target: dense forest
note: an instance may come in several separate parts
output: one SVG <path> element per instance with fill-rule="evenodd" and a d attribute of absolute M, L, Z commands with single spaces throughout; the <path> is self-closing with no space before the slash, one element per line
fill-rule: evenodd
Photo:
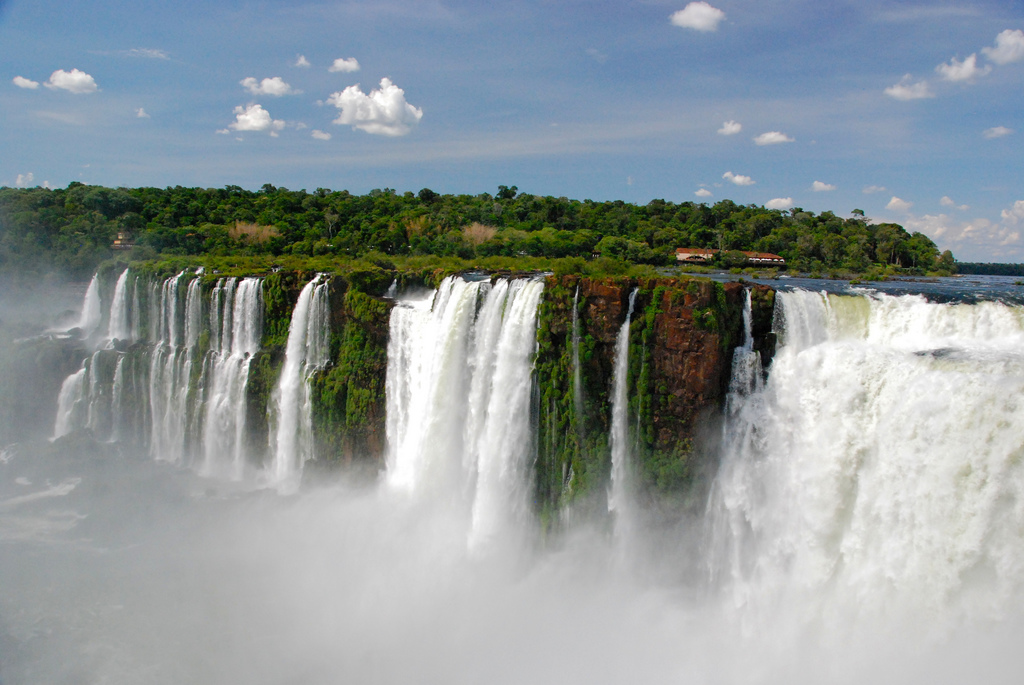
<path fill-rule="evenodd" d="M 721 249 L 716 266 L 737 267 L 744 262 L 740 249 L 775 253 L 785 257 L 791 270 L 824 273 L 949 273 L 956 270 L 951 252 L 940 253 L 929 237 L 890 223 L 870 224 L 859 209 L 847 220 L 827 211 L 817 215 L 799 208 L 776 210 L 724 200 L 713 205 L 655 200 L 641 206 L 618 201 L 582 201 L 520 193 L 516 187 L 499 186 L 496 194 L 443 195 L 426 188 L 416 193 L 383 189 L 360 195 L 323 189 L 294 191 L 266 184 L 257 192 L 230 185 L 224 188 L 111 188 L 73 183 L 65 189 L 0 187 L 0 272 L 33 275 L 57 273 L 83 279 L 113 254 L 112 244 L 120 232 L 135 244 L 129 255 L 133 260 L 192 255 L 231 256 L 282 255 L 388 259 L 422 256 L 482 260 L 495 257 L 600 261 L 606 264 L 673 265 L 676 247 L 708 247 Z"/>
<path fill-rule="evenodd" d="M 957 264 L 958 272 L 963 274 L 982 275 L 1024 276 L 1024 264 L 1004 263 L 967 263 L 961 262 Z"/>

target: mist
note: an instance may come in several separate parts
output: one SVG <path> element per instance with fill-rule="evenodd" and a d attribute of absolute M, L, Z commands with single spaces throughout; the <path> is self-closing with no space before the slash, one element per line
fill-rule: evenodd
<path fill-rule="evenodd" d="M 617 534 L 614 517 L 567 512 L 562 526 L 544 534 L 536 520 L 515 520 L 483 546 L 472 544 L 473 504 L 467 498 L 426 496 L 389 483 L 385 473 L 369 478 L 309 470 L 293 493 L 201 476 L 190 468 L 153 459 L 147 450 L 97 440 L 82 430 L 51 441 L 47 430 L 21 440 L 5 425 L 0 456 L 0 683 L 597 683 L 692 683 L 1017 682 L 1022 666 L 1020 504 L 1014 484 L 1021 480 L 1019 448 L 1007 447 L 996 516 L 979 549 L 998 537 L 1004 565 L 967 565 L 937 593 L 928 585 L 901 587 L 896 573 L 866 576 L 847 553 L 829 573 L 801 575 L 802 566 L 782 564 L 779 550 L 808 531 L 796 523 L 779 533 L 780 521 L 807 521 L 822 513 L 779 485 L 746 498 L 752 483 L 782 483 L 773 465 L 783 459 L 765 441 L 805 458 L 817 454 L 824 472 L 835 466 L 828 456 L 844 444 L 814 433 L 818 453 L 767 429 L 766 417 L 792 419 L 781 378 L 744 403 L 745 432 L 732 417 L 722 444 L 727 468 L 706 508 L 673 518 L 640 508 L 627 536 Z M 910 353 L 900 363 L 969 385 L 1000 378 L 1008 392 L 1021 380 L 1019 356 L 998 355 L 998 369 Z M 40 335 L 67 309 L 57 297 L 26 306 L 3 305 L 5 336 L 12 330 L 10 312 L 39 313 L 33 334 Z M 939 551 L 955 531 L 935 530 L 909 541 Z M 8 380 L 30 368 L 6 364 L 3 393 L 14 400 L 25 391 Z M 56 394 L 40 405 L 39 425 L 52 426 Z M 5 360 L 22 359 L 29 343 L 14 343 L 5 338 Z M 981 422 L 991 396 L 981 392 L 968 421 Z M 743 536 L 721 532 L 739 514 L 749 528 Z M 811 419 L 823 422 L 834 406 L 823 399 Z M 1001 404 L 1001 422 L 1013 425 L 1014 407 Z M 842 518 L 837 525 L 829 534 L 851 541 Z M 895 490 L 891 508 L 906 514 Z M 848 406 L 870 404 L 872 395 L 863 395 Z M 935 460 L 953 460 L 956 455 L 934 452 Z M 827 390 L 837 381 L 815 377 Z M 792 370 L 812 368 L 794 360 Z"/>

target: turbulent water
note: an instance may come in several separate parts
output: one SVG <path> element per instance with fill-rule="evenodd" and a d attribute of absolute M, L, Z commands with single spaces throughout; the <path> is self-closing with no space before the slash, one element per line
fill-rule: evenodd
<path fill-rule="evenodd" d="M 155 287 L 162 304 L 144 331 L 130 304 L 106 330 L 130 331 L 146 354 L 127 354 L 103 343 L 63 385 L 54 442 L 8 445 L 0 454 L 0 682 L 217 683 L 536 683 L 1017 682 L 1021 670 L 1020 641 L 1024 634 L 1024 308 L 995 304 L 932 304 L 913 296 L 836 296 L 804 291 L 778 293 L 775 323 L 779 344 L 766 378 L 749 339 L 735 351 L 719 473 L 703 515 L 671 522 L 639 512 L 626 560 L 604 521 L 579 521 L 544 539 L 530 513 L 533 355 L 543 280 L 446 281 L 434 292 L 395 294 L 388 351 L 386 472 L 373 484 L 311 479 L 287 497 L 263 488 L 259 474 L 234 472 L 237 441 L 217 451 L 222 469 L 203 470 L 209 409 L 174 418 L 184 422 L 182 461 L 153 453 L 147 435 L 160 426 L 133 398 L 151 396 L 155 374 L 203 373 L 208 398 L 217 362 L 225 364 L 257 336 L 239 322 L 253 310 L 258 285 L 224 279 L 208 300 L 189 298 L 189 273 Z M 281 453 L 294 465 L 300 452 L 306 369 L 319 363 L 316 281 L 299 298 L 276 402 L 280 426 L 288 403 L 294 412 Z M 130 303 L 139 284 L 129 275 L 119 296 Z M 111 444 L 79 438 L 86 425 L 97 435 Z M 223 437 L 238 427 L 226 411 Z"/>
<path fill-rule="evenodd" d="M 536 346 L 536 311 L 543 289 L 542 280 L 499 280 L 492 284 L 449 277 L 431 297 L 400 301 L 391 316 L 387 388 L 388 436 L 389 446 L 387 483 L 398 490 L 465 501 L 471 508 L 470 546 L 480 546 L 525 520 L 527 513 L 527 485 L 533 442 L 531 419 L 532 364 Z"/>

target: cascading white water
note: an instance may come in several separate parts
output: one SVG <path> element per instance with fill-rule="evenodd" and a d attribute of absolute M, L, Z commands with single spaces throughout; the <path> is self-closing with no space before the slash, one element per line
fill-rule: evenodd
<path fill-rule="evenodd" d="M 84 365 L 80 370 L 68 376 L 63 382 L 58 398 L 58 405 L 53 437 L 55 439 L 67 434 L 73 429 L 78 402 L 82 400 L 86 369 Z"/>
<path fill-rule="evenodd" d="M 466 487 L 463 456 L 464 424 L 467 415 L 469 335 L 476 313 L 477 298 L 483 284 L 449 276 L 429 299 L 399 300 L 390 315 L 386 387 L 388 455 L 387 460 L 387 481 L 391 486 L 410 491 L 426 491 L 457 492 Z"/>
<path fill-rule="evenodd" d="M 263 314 L 262 281 L 257 278 L 228 278 L 218 281 L 211 298 L 210 318 L 211 348 L 207 362 L 205 389 L 205 409 L 202 432 L 203 456 L 200 471 L 203 475 L 240 479 L 245 475 L 246 423 L 246 390 L 251 362 L 261 343 Z M 198 339 L 202 314 L 194 313 L 186 318 L 192 324 L 187 329 L 189 340 Z"/>
<path fill-rule="evenodd" d="M 481 546 L 526 510 L 525 487 L 533 446 L 530 405 L 533 360 L 536 348 L 536 312 L 543 289 L 543 280 L 498 280 L 492 285 L 449 276 L 429 299 L 399 301 L 391 313 L 387 384 L 388 483 L 394 487 L 408 491 L 433 493 L 441 497 L 465 497 L 472 509 L 470 546 Z"/>
<path fill-rule="evenodd" d="M 269 473 L 271 481 L 280 488 L 291 489 L 295 487 L 304 462 L 314 457 L 312 426 L 312 395 L 310 387 L 310 376 L 329 362 L 330 325 L 329 283 L 319 274 L 301 290 L 291 318 L 284 365 L 273 398 L 276 427 L 272 440 L 273 455 Z"/>
<path fill-rule="evenodd" d="M 754 350 L 752 307 L 752 291 L 748 288 L 745 293 L 745 301 L 742 317 L 744 328 L 744 337 L 742 345 L 734 349 L 728 399 L 731 409 L 733 404 L 740 398 L 760 389 L 763 383 L 763 375 L 760 353 Z"/>
<path fill-rule="evenodd" d="M 574 291 L 571 334 L 573 377 L 573 389 L 574 409 L 576 417 L 576 428 L 581 445 L 584 437 L 584 402 L 582 382 L 582 370 L 580 362 L 580 341 L 581 337 L 579 317 L 579 284 Z"/>
<path fill-rule="evenodd" d="M 111 398 L 111 439 L 116 442 L 121 436 L 124 431 L 125 422 L 123 417 L 125 413 L 124 399 L 126 382 L 124 369 L 126 357 L 122 355 L 117 358 L 113 380 Z"/>
<path fill-rule="evenodd" d="M 102 319 L 102 306 L 99 291 L 99 276 L 97 272 L 93 277 L 88 285 L 84 299 L 80 317 L 76 325 L 82 332 L 82 337 L 88 338 L 97 330 L 101 323 Z"/>
<path fill-rule="evenodd" d="M 494 348 L 486 356 L 491 363 L 474 368 L 473 386 L 478 378 L 490 386 L 488 391 L 471 394 L 471 410 L 479 409 L 483 394 L 488 395 L 481 430 L 467 436 L 470 463 L 475 463 L 477 478 L 469 543 L 472 548 L 478 548 L 528 517 L 526 490 L 534 445 L 530 413 L 533 363 L 536 351 L 536 317 L 544 283 L 539 280 L 517 280 L 508 285 L 504 294 L 497 284 L 488 295 L 476 328 L 478 350 L 484 345 Z"/>
<path fill-rule="evenodd" d="M 611 425 L 609 435 L 609 443 L 611 454 L 611 482 L 608 497 L 608 510 L 617 512 L 620 516 L 626 514 L 630 506 L 630 468 L 628 417 L 628 375 L 630 332 L 631 319 L 638 289 L 634 288 L 630 295 L 627 314 L 616 339 L 613 382 L 611 397 Z"/>
<path fill-rule="evenodd" d="M 754 630 L 784 610 L 801 625 L 822 625 L 836 631 L 861 619 L 922 619 L 938 630 L 955 617 L 999 617 L 1024 582 L 1024 386 L 1024 315 L 1020 308 L 991 303 L 972 305 L 931 304 L 915 296 L 849 297 L 799 291 L 778 293 L 781 341 L 766 385 L 737 404 L 726 431 L 726 455 L 709 510 L 712 571 Z"/>
<path fill-rule="evenodd" d="M 116 283 L 111 303 L 109 322 L 107 337 L 112 340 L 132 340 L 132 326 L 130 318 L 133 312 L 130 308 L 130 302 L 128 292 L 129 268 L 121 272 Z"/>
<path fill-rule="evenodd" d="M 149 405 L 151 421 L 150 450 L 154 458 L 175 463 L 182 463 L 187 456 L 188 400 L 189 379 L 191 372 L 191 357 L 188 350 L 182 346 L 183 319 L 179 316 L 181 295 L 179 285 L 187 272 L 183 271 L 151 289 L 151 297 L 159 298 L 159 305 L 155 312 L 151 307 L 150 333 L 151 339 L 156 345 L 151 354 L 149 381 Z"/>

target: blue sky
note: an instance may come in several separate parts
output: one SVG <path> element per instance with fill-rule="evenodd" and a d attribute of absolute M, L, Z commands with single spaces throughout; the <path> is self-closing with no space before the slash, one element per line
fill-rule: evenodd
<path fill-rule="evenodd" d="M 677 2 L 528 1 L 218 2 L 0 0 L 0 184 L 65 186 L 72 181 L 117 186 L 222 186 L 348 189 L 356 194 L 383 187 L 456 193 L 495 192 L 500 183 L 541 195 L 646 203 L 652 199 L 794 206 L 846 215 L 854 208 L 927 234 L 963 261 L 1024 261 L 1024 2 L 815 2 L 806 0 Z"/>

